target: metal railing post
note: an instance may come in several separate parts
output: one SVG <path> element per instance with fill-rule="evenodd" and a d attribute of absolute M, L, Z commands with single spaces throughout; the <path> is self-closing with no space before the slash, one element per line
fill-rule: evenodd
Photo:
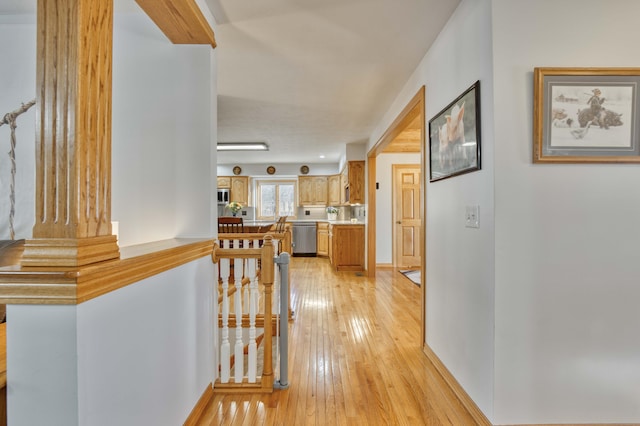
<path fill-rule="evenodd" d="M 290 256 L 288 252 L 284 252 L 274 258 L 274 262 L 279 266 L 280 280 L 280 289 L 279 334 L 281 352 L 280 355 L 280 374 L 279 380 L 274 383 L 274 389 L 286 389 L 289 387 L 288 374 L 288 334 L 289 280 L 289 268 Z"/>

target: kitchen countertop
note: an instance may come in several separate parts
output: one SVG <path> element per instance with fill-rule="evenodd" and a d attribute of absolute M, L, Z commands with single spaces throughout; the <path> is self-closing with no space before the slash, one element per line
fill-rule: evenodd
<path fill-rule="evenodd" d="M 248 221 L 243 221 L 243 225 L 246 226 L 263 226 L 272 225 L 276 223 L 274 220 L 246 220 Z"/>
<path fill-rule="evenodd" d="M 313 223 L 320 222 L 332 224 L 337 225 L 365 225 L 367 222 L 360 221 L 356 222 L 352 222 L 349 220 L 338 220 L 316 219 L 296 219 L 294 220 L 287 221 L 287 223 Z"/>
<path fill-rule="evenodd" d="M 320 222 L 332 224 L 337 225 L 364 225 L 367 223 L 363 221 L 353 222 L 349 220 L 338 220 L 316 219 L 295 219 L 291 220 L 288 220 L 287 223 L 295 224 L 296 223 L 313 223 Z M 273 220 L 248 220 L 243 222 L 244 226 L 264 226 L 271 225 L 277 222 Z"/>
<path fill-rule="evenodd" d="M 365 225 L 366 223 L 362 221 L 352 222 L 349 220 L 345 220 L 341 221 L 337 220 L 335 221 L 326 221 L 330 224 L 337 225 Z"/>

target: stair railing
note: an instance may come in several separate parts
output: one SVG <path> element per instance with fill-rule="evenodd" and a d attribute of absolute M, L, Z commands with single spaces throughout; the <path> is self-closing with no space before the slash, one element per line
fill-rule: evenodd
<path fill-rule="evenodd" d="M 220 310 L 218 321 L 219 333 L 219 376 L 214 386 L 214 392 L 272 392 L 274 386 L 281 388 L 288 386 L 288 379 L 286 370 L 288 323 L 288 253 L 276 255 L 279 235 L 249 234 L 220 234 L 212 255 L 214 263 L 218 264 L 219 285 L 218 290 L 218 299 Z M 262 374 L 258 375 L 258 346 L 264 344 L 263 351 Z M 274 385 L 273 356 L 280 361 Z M 277 338 L 274 353 L 272 343 L 274 334 Z M 284 383 L 282 374 L 284 370 Z M 284 285 L 284 290 L 279 290 Z"/>

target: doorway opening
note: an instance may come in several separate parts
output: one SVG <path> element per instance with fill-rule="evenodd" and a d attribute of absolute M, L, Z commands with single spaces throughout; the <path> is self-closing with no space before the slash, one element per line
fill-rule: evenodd
<path fill-rule="evenodd" d="M 424 181 L 427 150 L 425 146 L 425 86 L 422 86 L 417 93 L 405 107 L 368 153 L 367 165 L 368 185 L 368 197 L 369 211 L 367 237 L 367 269 L 369 277 L 375 277 L 376 269 L 376 197 L 377 183 L 376 179 L 377 157 L 382 154 L 389 153 L 419 153 L 420 162 L 419 167 L 420 172 L 419 187 L 419 211 L 420 229 L 417 242 L 421 252 L 419 269 L 421 278 L 420 283 L 422 292 L 421 303 L 421 345 L 425 345 L 425 296 L 426 292 L 425 277 L 426 254 L 425 243 L 426 227 L 425 214 L 426 186 Z M 388 226 L 395 226 L 390 222 Z"/>

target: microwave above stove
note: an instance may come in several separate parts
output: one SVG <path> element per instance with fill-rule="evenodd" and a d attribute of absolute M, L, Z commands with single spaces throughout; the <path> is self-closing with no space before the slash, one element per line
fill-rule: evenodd
<path fill-rule="evenodd" d="M 225 205 L 229 203 L 230 199 L 230 190 L 226 188 L 219 188 L 217 191 L 217 203 L 220 205 Z"/>

